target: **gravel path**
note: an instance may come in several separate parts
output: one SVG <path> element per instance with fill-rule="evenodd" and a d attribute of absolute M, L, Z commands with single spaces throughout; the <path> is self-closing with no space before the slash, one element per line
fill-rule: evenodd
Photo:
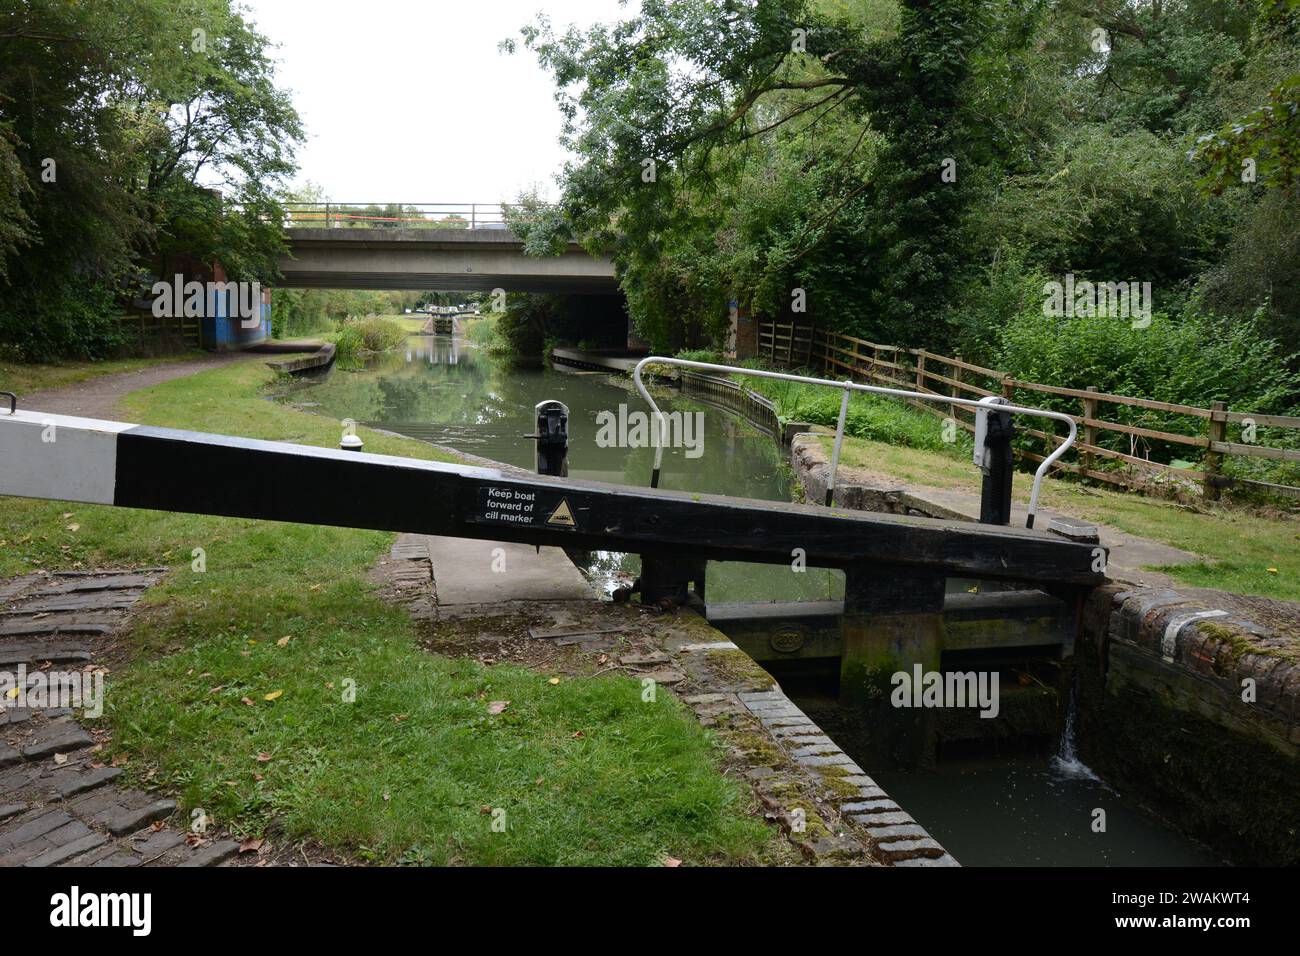
<path fill-rule="evenodd" d="M 261 356 L 251 356 L 234 353 L 214 353 L 195 359 L 161 364 L 134 371 L 111 374 L 65 386 L 26 393 L 19 396 L 19 408 L 72 416 L 117 420 L 117 405 L 120 399 L 132 392 L 198 373 L 210 368 L 242 360 L 266 360 Z"/>

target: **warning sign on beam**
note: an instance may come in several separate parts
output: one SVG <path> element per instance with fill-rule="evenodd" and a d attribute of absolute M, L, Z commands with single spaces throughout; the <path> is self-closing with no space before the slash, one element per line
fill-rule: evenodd
<path fill-rule="evenodd" d="M 486 522 L 515 525 L 541 525 L 552 528 L 565 529 L 576 529 L 578 525 L 575 513 L 566 496 L 514 487 L 485 486 L 480 493 L 480 508 L 475 518 Z"/>
<path fill-rule="evenodd" d="M 576 522 L 566 499 L 561 499 L 560 503 L 551 514 L 546 523 L 553 526 L 570 527 L 576 527 Z"/>

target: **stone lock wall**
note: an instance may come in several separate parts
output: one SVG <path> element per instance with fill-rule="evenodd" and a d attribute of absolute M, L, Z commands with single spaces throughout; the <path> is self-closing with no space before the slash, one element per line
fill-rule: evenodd
<path fill-rule="evenodd" d="M 1107 781 L 1139 798 L 1159 815 L 1241 863 L 1300 864 L 1300 653 L 1295 636 L 1277 633 L 1233 612 L 1218 609 L 1170 590 L 1136 589 L 1111 583 L 1094 591 L 1086 602 L 1082 638 L 1076 646 L 1076 723 L 1080 757 Z"/>

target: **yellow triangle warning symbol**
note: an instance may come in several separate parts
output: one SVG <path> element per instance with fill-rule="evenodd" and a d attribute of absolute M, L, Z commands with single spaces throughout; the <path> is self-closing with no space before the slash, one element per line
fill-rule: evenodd
<path fill-rule="evenodd" d="M 567 527 L 576 527 L 576 522 L 565 497 L 559 504 L 547 520 L 547 525 L 557 525 Z"/>

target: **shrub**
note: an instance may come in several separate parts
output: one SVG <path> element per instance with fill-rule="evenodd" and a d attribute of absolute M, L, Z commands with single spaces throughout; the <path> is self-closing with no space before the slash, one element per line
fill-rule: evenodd
<path fill-rule="evenodd" d="M 851 396 L 845 423 L 845 433 L 851 436 L 901 446 L 941 452 L 969 451 L 969 441 L 965 432 L 959 430 L 956 442 L 944 442 L 941 420 L 889 398 L 856 392 Z M 773 400 L 782 421 L 802 421 L 833 428 L 837 426 L 842 392 L 829 387 L 761 378 L 740 377 L 742 385 Z"/>
<path fill-rule="evenodd" d="M 334 337 L 338 359 L 346 361 L 367 353 L 387 351 L 398 347 L 406 341 L 407 334 L 400 324 L 388 319 L 371 316 L 364 319 L 353 319 L 341 323 Z"/>
<path fill-rule="evenodd" d="M 1300 399 L 1300 376 L 1290 371 L 1277 343 L 1261 334 L 1255 321 L 1226 321 L 1189 308 L 1179 320 L 1155 313 L 1148 328 L 1133 328 L 1130 320 L 1110 318 L 1049 319 L 1038 310 L 1021 312 L 1003 332 L 998 363 L 1001 369 L 1018 379 L 1074 389 L 1096 388 L 1100 391 L 1170 403 L 1206 407 L 1215 401 L 1225 401 L 1232 410 L 1291 415 Z M 1105 404 L 1098 411 L 1106 420 L 1139 427 L 1193 435 L 1205 434 L 1204 419 L 1160 410 Z M 1186 458 L 1196 465 L 1201 453 L 1192 447 L 1100 431 L 1099 445 L 1164 463 Z M 1033 405 L 1073 414 L 1081 413 L 1079 398 L 1024 392 L 1017 397 Z M 1270 466 L 1249 467 L 1253 474 L 1277 472 Z M 1277 437 L 1260 434 L 1261 443 L 1275 443 Z M 1230 427 L 1228 440 L 1238 441 L 1235 425 Z"/>
<path fill-rule="evenodd" d="M 692 350 L 683 350 L 676 353 L 675 357 L 682 360 L 713 364 L 728 364 L 721 352 L 709 349 L 694 349 Z"/>
<path fill-rule="evenodd" d="M 64 359 L 103 359 L 117 354 L 126 343 L 115 294 L 103 286 L 81 282 L 74 278 L 50 283 L 40 287 L 5 289 L 0 296 L 0 342 L 4 342 L 11 356 L 25 362 L 46 362 Z"/>

